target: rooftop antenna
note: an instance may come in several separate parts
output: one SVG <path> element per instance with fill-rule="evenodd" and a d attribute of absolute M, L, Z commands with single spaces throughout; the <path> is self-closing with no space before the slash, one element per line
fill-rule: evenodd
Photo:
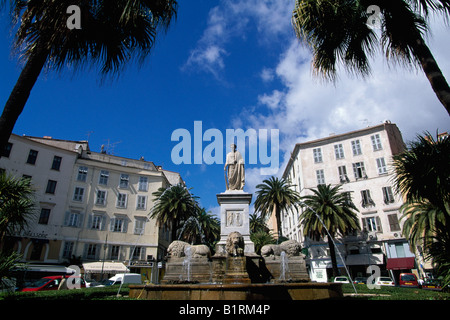
<path fill-rule="evenodd" d="M 94 131 L 89 131 L 86 133 L 87 137 L 87 141 L 88 143 L 91 135 Z"/>
<path fill-rule="evenodd" d="M 102 145 L 102 154 L 103 152 L 107 154 L 114 155 L 114 149 L 117 144 L 121 143 L 121 141 L 119 141 L 112 143 L 111 144 L 110 139 L 106 139 L 107 143 L 106 145 Z"/>
<path fill-rule="evenodd" d="M 359 120 L 359 121 L 363 122 L 363 125 L 367 127 L 369 126 L 369 120 L 367 119 L 363 119 Z"/>

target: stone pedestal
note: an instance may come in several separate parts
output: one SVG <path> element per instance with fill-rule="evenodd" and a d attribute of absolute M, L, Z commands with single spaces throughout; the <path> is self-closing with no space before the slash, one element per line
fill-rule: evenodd
<path fill-rule="evenodd" d="M 253 195 L 240 190 L 227 190 L 226 192 L 217 194 L 217 200 L 220 206 L 221 232 L 221 236 L 216 248 L 217 255 L 226 254 L 225 246 L 229 234 L 234 231 L 239 232 L 244 238 L 245 247 L 244 252 L 245 255 L 253 255 L 255 252 L 253 243 L 250 239 L 249 207 Z"/>

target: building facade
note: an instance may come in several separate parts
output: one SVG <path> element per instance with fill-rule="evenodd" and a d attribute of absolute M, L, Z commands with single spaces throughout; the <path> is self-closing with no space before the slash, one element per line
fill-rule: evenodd
<path fill-rule="evenodd" d="M 316 188 L 320 184 L 342 185 L 342 192 L 348 192 L 357 208 L 361 231 L 353 235 L 337 239 L 337 259 L 339 267 L 347 266 L 352 276 L 366 276 L 367 266 L 378 265 L 382 272 L 396 278 L 401 270 L 415 269 L 414 255 L 409 249 L 408 242 L 402 237 L 402 223 L 399 210 L 403 202 L 400 196 L 395 194 L 393 188 L 391 160 L 394 155 L 403 151 L 405 147 L 400 131 L 396 125 L 387 121 L 383 124 L 343 134 L 333 135 L 322 139 L 296 144 L 282 177 L 295 184 L 295 189 L 303 196 L 311 193 L 310 189 Z M 304 247 L 308 249 L 308 259 L 311 279 L 315 281 L 327 281 L 331 271 L 331 261 L 327 243 L 323 241 L 316 242 L 304 236 L 299 218 L 300 212 L 284 212 L 282 216 L 283 236 L 302 242 Z"/>
<path fill-rule="evenodd" d="M 152 193 L 163 187 L 183 182 L 178 173 L 166 171 L 151 162 L 120 157 L 101 152 L 92 152 L 86 142 L 81 142 L 32 137 L 20 137 L 12 135 L 10 141 L 11 145 L 9 157 L 1 157 L 0 167 L 18 177 L 31 176 L 32 185 L 39 190 L 46 189 L 37 194 L 40 212 L 37 222 L 32 223 L 30 231 L 11 240 L 18 251 L 24 254 L 24 261 L 33 263 L 76 264 L 81 262 L 86 277 L 98 280 L 124 270 L 141 273 L 144 281 L 157 282 L 160 276 L 162 261 L 170 241 L 170 229 L 158 226 L 155 220 L 148 218 L 155 201 Z M 36 163 L 31 167 L 27 163 L 31 149 L 37 152 Z M 55 161 L 61 163 L 58 171 L 54 172 Z"/>

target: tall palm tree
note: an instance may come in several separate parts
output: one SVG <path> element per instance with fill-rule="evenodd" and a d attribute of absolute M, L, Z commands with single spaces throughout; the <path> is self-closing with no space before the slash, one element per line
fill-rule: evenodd
<path fill-rule="evenodd" d="M 207 245 L 211 248 L 213 248 L 215 243 L 218 239 L 220 235 L 220 221 L 218 217 L 211 214 L 211 212 L 207 212 L 205 208 L 201 208 L 199 207 L 195 215 L 191 216 L 187 220 L 183 222 L 183 227 L 178 231 L 180 232 L 179 237 L 185 241 L 195 244 L 201 243 Z"/>
<path fill-rule="evenodd" d="M 34 192 L 30 184 L 29 179 L 17 179 L 3 172 L 0 175 L 0 243 L 4 241 L 6 236 L 18 233 L 25 229 L 35 216 L 36 213 L 34 205 L 34 200 L 33 196 Z"/>
<path fill-rule="evenodd" d="M 339 272 L 337 266 L 336 253 L 334 245 L 334 239 L 338 234 L 345 235 L 360 229 L 359 221 L 356 213 L 358 210 L 352 201 L 347 192 L 341 192 L 341 185 L 334 186 L 321 184 L 317 186 L 317 189 L 308 189 L 314 194 L 303 196 L 300 203 L 304 210 L 300 216 L 304 230 L 304 234 L 312 239 L 317 240 L 327 236 L 333 271 L 333 275 L 337 276 Z"/>
<path fill-rule="evenodd" d="M 5 241 L 7 236 L 18 234 L 28 226 L 35 216 L 36 213 L 34 203 L 33 190 L 28 179 L 18 179 L 6 174 L 4 171 L 0 175 L 0 243 L 3 247 L 0 248 L 0 279 L 9 276 L 11 269 L 17 265 L 22 256 L 18 253 L 12 250 L 13 248 L 7 246 Z"/>
<path fill-rule="evenodd" d="M 155 203 L 149 214 L 149 218 L 158 220 L 156 221 L 160 226 L 164 225 L 172 228 L 172 240 L 177 240 L 177 232 L 183 222 L 184 222 L 190 217 L 195 215 L 198 209 L 198 205 L 197 201 L 198 197 L 194 196 L 190 193 L 190 189 L 186 188 L 182 183 L 165 188 L 159 188 L 158 191 L 151 193 L 156 198 Z"/>
<path fill-rule="evenodd" d="M 268 179 L 263 180 L 263 183 L 256 186 L 258 190 L 256 191 L 257 197 L 254 204 L 255 212 L 259 212 L 262 218 L 267 220 L 274 212 L 277 223 L 278 235 L 278 239 L 282 236 L 281 223 L 281 212 L 291 210 L 297 209 L 297 203 L 300 198 L 298 192 L 294 190 L 289 182 L 282 178 L 281 179 L 272 176 Z"/>
<path fill-rule="evenodd" d="M 254 233 L 261 232 L 269 233 L 271 231 L 270 230 L 267 226 L 264 219 L 260 216 L 259 216 L 255 213 L 253 213 L 249 215 L 250 233 Z"/>
<path fill-rule="evenodd" d="M 405 219 L 403 226 L 403 234 L 409 240 L 411 248 L 415 250 L 417 245 L 422 245 L 428 259 L 432 259 L 439 264 L 438 273 L 450 282 L 450 254 L 450 213 L 450 137 L 437 135 L 436 140 L 429 132 L 422 136 L 419 135 L 415 141 L 411 142 L 407 150 L 400 154 L 394 156 L 393 164 L 395 169 L 394 182 L 397 192 L 403 196 L 405 202 L 401 209 L 403 213 L 402 219 Z"/>
<path fill-rule="evenodd" d="M 427 20 L 430 13 L 439 12 L 447 19 L 450 14 L 450 1 L 445 0 L 329 0 L 297 0 L 292 19 L 292 23 L 298 38 L 312 48 L 313 54 L 313 68 L 316 74 L 322 75 L 327 79 L 335 80 L 338 63 L 342 64 L 350 72 L 359 75 L 366 76 L 370 74 L 369 58 L 377 52 L 379 44 L 387 59 L 407 65 L 422 68 L 439 100 L 450 115 L 450 88 L 434 57 L 425 42 L 424 37 L 430 29 Z M 374 26 L 373 22 L 378 22 L 381 29 L 381 38 L 378 31 L 368 26 Z"/>
<path fill-rule="evenodd" d="M 136 57 L 142 62 L 149 54 L 154 45 L 157 34 L 161 28 L 167 29 L 170 23 L 176 15 L 177 5 L 176 0 L 77 0 L 44 0 L 36 1 L 10 0 L 11 16 L 18 26 L 15 38 L 15 48 L 23 59 L 24 67 L 4 107 L 0 120 L 0 151 L 4 148 L 19 116 L 23 110 L 32 89 L 44 67 L 58 71 L 68 66 L 75 70 L 88 65 L 99 66 L 101 75 L 118 74 L 126 63 Z M 67 10 L 70 5 L 78 5 L 81 13 L 81 29 L 69 29 L 67 25 L 68 15 Z M 5 4 L 7 0 L 0 0 L 0 10 Z"/>

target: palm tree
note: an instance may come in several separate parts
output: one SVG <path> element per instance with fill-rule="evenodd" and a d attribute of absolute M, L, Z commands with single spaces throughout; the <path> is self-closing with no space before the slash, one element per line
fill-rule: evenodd
<path fill-rule="evenodd" d="M 256 213 L 253 213 L 249 215 L 250 233 L 254 233 L 261 232 L 269 233 L 271 231 L 270 230 L 267 226 L 265 221 L 262 217 L 257 215 Z"/>
<path fill-rule="evenodd" d="M 300 197 L 297 191 L 294 190 L 292 185 L 284 179 L 279 179 L 273 176 L 268 179 L 263 180 L 263 183 L 256 186 L 257 190 L 257 198 L 255 201 L 254 206 L 255 212 L 259 212 L 261 217 L 265 220 L 274 213 L 277 223 L 278 235 L 278 239 L 282 236 L 281 223 L 281 212 L 290 210 L 297 209 L 297 203 Z"/>
<path fill-rule="evenodd" d="M 152 193 L 156 198 L 155 203 L 149 214 L 149 218 L 158 220 L 156 221 L 160 226 L 164 225 L 172 228 L 172 240 L 177 240 L 177 232 L 183 222 L 187 221 L 189 217 L 194 216 L 198 209 L 198 205 L 197 201 L 198 197 L 191 195 L 190 190 L 180 183 L 181 184 L 174 185 L 167 188 L 159 188 L 158 191 Z"/>
<path fill-rule="evenodd" d="M 396 187 L 396 191 L 404 196 L 408 203 L 414 203 L 427 201 L 437 208 L 438 208 L 450 218 L 450 169 L 448 164 L 450 163 L 450 138 L 448 135 L 440 136 L 438 134 L 435 140 L 431 134 L 427 132 L 422 136 L 417 136 L 417 140 L 410 143 L 406 151 L 394 156 L 394 160 L 393 164 L 395 171 L 394 183 Z"/>
<path fill-rule="evenodd" d="M 444 277 L 448 283 L 450 279 L 450 255 L 447 254 L 450 250 L 450 171 L 449 167 L 450 159 L 450 138 L 448 135 L 438 136 L 434 139 L 430 133 L 426 133 L 422 136 L 418 135 L 416 141 L 411 142 L 407 150 L 400 154 L 394 156 L 393 166 L 395 170 L 394 183 L 397 191 L 406 200 L 401 209 L 403 213 L 402 219 L 405 219 L 403 226 L 403 234 L 409 240 L 411 248 L 415 252 L 417 245 L 422 245 L 428 259 L 432 259 L 438 266 L 438 274 Z"/>
<path fill-rule="evenodd" d="M 265 245 L 270 244 L 274 244 L 277 242 L 274 238 L 270 233 L 263 231 L 260 231 L 262 230 L 251 233 L 250 238 L 253 243 L 254 243 L 255 249 L 255 253 L 260 254 L 261 254 L 261 248 Z"/>
<path fill-rule="evenodd" d="M 6 236 L 19 233 L 26 228 L 33 218 L 35 217 L 34 202 L 33 196 L 34 192 L 30 184 L 29 179 L 18 179 L 6 174 L 4 171 L 0 175 L 0 243 L 4 241 Z"/>
<path fill-rule="evenodd" d="M 319 184 L 316 189 L 308 189 L 314 194 L 303 196 L 300 203 L 304 210 L 300 217 L 303 227 L 303 233 L 312 239 L 317 240 L 327 236 L 333 270 L 333 276 L 337 276 L 339 271 L 337 267 L 336 254 L 334 243 L 334 239 L 338 234 L 345 235 L 360 229 L 359 221 L 356 213 L 358 210 L 351 200 L 348 192 L 341 192 L 341 185 L 334 186 Z"/>
<path fill-rule="evenodd" d="M 75 70 L 88 65 L 97 65 L 100 69 L 100 73 L 104 76 L 108 74 L 118 74 L 126 63 L 136 57 L 142 62 L 149 54 L 154 45 L 157 34 L 161 28 L 167 29 L 170 23 L 176 15 L 177 5 L 176 0 L 157 0 L 153 1 L 135 0 L 80 0 L 75 2 L 71 0 L 52 0 L 32 1 L 10 0 L 11 16 L 18 26 L 15 38 L 15 48 L 23 59 L 24 67 L 5 105 L 0 120 L 0 151 L 4 148 L 18 118 L 23 110 L 32 89 L 44 67 L 60 71 L 67 66 Z M 69 17 L 67 11 L 68 7 L 77 3 L 81 12 L 81 29 L 69 29 L 66 24 Z M 0 0 L 0 10 L 5 4 L 7 0 Z"/>
<path fill-rule="evenodd" d="M 7 236 L 18 234 L 25 229 L 34 217 L 36 212 L 34 208 L 33 190 L 28 179 L 18 179 L 6 174 L 4 171 L 0 175 L 0 242 L 3 246 L 0 251 L 0 279 L 8 276 L 12 268 L 16 266 L 22 256 L 16 252 L 12 251 L 12 247 L 6 247 L 5 241 Z"/>
<path fill-rule="evenodd" d="M 298 38 L 312 48 L 313 54 L 313 68 L 315 73 L 322 75 L 327 79 L 335 80 L 338 63 L 342 65 L 350 72 L 364 77 L 370 74 L 369 58 L 377 52 L 377 45 L 381 45 L 387 59 L 407 65 L 422 68 L 438 98 L 450 115 L 450 88 L 444 76 L 424 39 L 429 30 L 427 19 L 431 12 L 441 13 L 446 19 L 450 14 L 450 2 L 446 0 L 356 0 L 351 1 L 337 0 L 324 1 L 314 0 L 297 0 L 292 19 L 292 23 Z M 380 38 L 378 31 L 368 26 L 374 26 L 373 22 L 378 22 L 381 29 Z"/>
<path fill-rule="evenodd" d="M 179 238 L 191 243 L 194 244 L 202 243 L 207 245 L 211 248 L 213 248 L 215 243 L 218 239 L 220 235 L 220 220 L 215 216 L 210 213 L 212 212 L 207 212 L 205 208 L 198 208 L 195 215 L 191 216 L 183 223 L 183 227 L 177 231 L 180 231 Z"/>

